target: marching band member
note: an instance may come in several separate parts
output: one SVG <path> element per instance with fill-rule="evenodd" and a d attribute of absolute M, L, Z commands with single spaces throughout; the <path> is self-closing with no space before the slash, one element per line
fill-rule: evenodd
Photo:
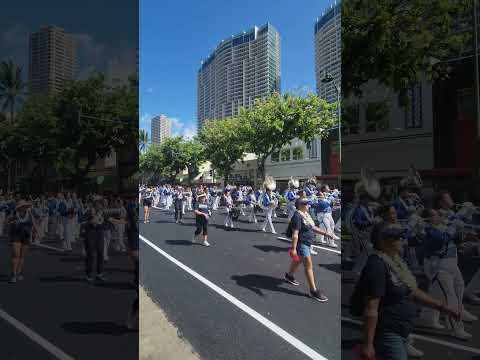
<path fill-rule="evenodd" d="M 175 212 L 174 216 L 175 220 L 175 223 L 183 223 L 182 219 L 183 215 L 183 209 L 184 203 L 183 190 L 180 186 L 179 188 L 173 191 L 174 205 Z"/>
<path fill-rule="evenodd" d="M 361 178 L 355 186 L 355 191 L 357 198 L 357 202 L 350 214 L 348 219 L 352 233 L 352 242 L 353 250 L 356 250 L 358 255 L 353 266 L 352 273 L 355 276 L 359 276 L 362 270 L 365 265 L 372 250 L 372 245 L 370 241 L 370 234 L 373 227 L 377 220 L 372 210 L 369 205 L 371 199 L 376 199 L 380 196 L 381 190 L 380 184 L 372 171 L 362 169 Z"/>
<path fill-rule="evenodd" d="M 255 206 L 257 205 L 257 201 L 255 195 L 255 194 L 252 188 L 250 188 L 245 198 L 245 203 L 246 207 L 250 209 L 249 214 L 249 222 L 252 223 L 257 223 L 258 221 L 256 217 L 255 210 Z"/>
<path fill-rule="evenodd" d="M 323 238 L 325 237 L 319 234 L 321 243 L 328 243 L 329 246 L 334 247 L 338 247 L 338 245 L 334 242 L 340 238 L 335 235 L 335 223 L 332 216 L 332 205 L 331 200 L 327 199 L 325 193 L 320 192 L 316 204 L 316 208 L 317 218 L 319 223 L 319 227 L 331 235 L 331 238 L 327 241 Z"/>
<path fill-rule="evenodd" d="M 232 210 L 233 206 L 234 206 L 232 197 L 229 189 L 225 189 L 224 196 L 225 203 L 226 209 L 226 215 L 225 222 L 224 224 L 225 228 L 231 227 L 233 229 L 234 227 L 232 215 Z"/>
<path fill-rule="evenodd" d="M 448 326 L 452 331 L 453 336 L 465 340 L 471 339 L 472 335 L 466 332 L 462 320 L 467 320 L 472 321 L 477 319 L 464 310 L 462 303 L 464 288 L 464 283 L 462 275 L 458 267 L 456 238 L 458 234 L 455 228 L 451 226 L 447 226 L 442 220 L 438 211 L 431 209 L 425 212 L 429 219 L 429 224 L 426 228 L 425 247 L 425 261 L 424 259 L 425 273 L 431 282 L 429 294 L 434 298 L 443 300 L 444 303 L 458 310 L 462 315 L 462 319 L 456 320 L 448 317 Z M 439 323 L 439 312 L 429 309 L 423 309 L 421 316 L 421 324 L 426 327 L 431 327 L 435 329 L 444 329 L 445 327 Z"/>
<path fill-rule="evenodd" d="M 276 234 L 275 228 L 274 228 L 272 220 L 272 214 L 274 210 L 275 204 L 273 192 L 274 188 L 275 190 L 276 184 L 272 177 L 267 177 L 264 183 L 264 186 L 266 191 L 263 195 L 261 200 L 261 204 L 264 210 L 266 215 L 265 220 L 262 226 L 261 231 L 266 232 L 267 223 L 270 226 L 272 234 Z"/>

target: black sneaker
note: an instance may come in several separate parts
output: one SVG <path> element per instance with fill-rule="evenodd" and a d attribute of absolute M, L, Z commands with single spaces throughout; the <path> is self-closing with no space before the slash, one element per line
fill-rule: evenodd
<path fill-rule="evenodd" d="M 295 278 L 287 273 L 285 273 L 284 279 L 289 283 L 295 286 L 299 286 L 300 284 Z"/>
<path fill-rule="evenodd" d="M 17 280 L 20 281 L 24 280 L 24 276 L 22 274 L 18 274 L 17 276 Z"/>
<path fill-rule="evenodd" d="M 325 294 L 324 294 L 317 289 L 318 290 L 312 291 L 310 291 L 310 296 L 311 298 L 320 302 L 324 302 L 328 301 L 328 299 Z"/>
<path fill-rule="evenodd" d="M 91 283 L 93 281 L 93 277 L 91 275 L 87 275 L 85 279 L 86 279 L 86 281 Z"/>
<path fill-rule="evenodd" d="M 17 278 L 16 276 L 12 276 L 9 281 L 9 283 L 13 284 L 17 282 Z"/>
<path fill-rule="evenodd" d="M 100 282 L 105 282 L 106 280 L 105 276 L 102 272 L 102 274 L 98 274 L 96 277 L 96 280 Z"/>

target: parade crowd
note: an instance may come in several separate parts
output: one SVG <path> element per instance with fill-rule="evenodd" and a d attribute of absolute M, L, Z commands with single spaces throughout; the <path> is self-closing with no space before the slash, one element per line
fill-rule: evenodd
<path fill-rule="evenodd" d="M 319 301 L 327 301 L 327 297 L 315 285 L 311 255 L 317 255 L 313 245 L 317 244 L 337 248 L 339 238 L 335 233 L 339 233 L 341 229 L 340 211 L 341 205 L 341 195 L 338 189 L 331 190 L 328 185 L 317 185 L 317 181 L 312 177 L 301 187 L 299 180 L 291 178 L 284 193 L 277 192 L 275 179 L 267 176 L 262 186 L 257 188 L 245 185 L 227 185 L 223 188 L 202 185 L 190 187 L 166 184 L 151 186 L 142 185 L 139 189 L 139 202 L 143 205 L 144 211 L 143 223 L 150 223 L 150 213 L 152 208 L 165 211 L 172 210 L 175 223 L 182 223 L 184 214 L 191 211 L 195 217 L 196 229 L 192 237 L 192 243 L 199 243 L 205 246 L 211 246 L 208 237 L 208 226 L 210 218 L 215 214 L 224 215 L 224 230 L 237 228 L 241 217 L 254 224 L 259 223 L 258 215 L 262 213 L 264 218 L 257 230 L 277 234 L 273 219 L 279 216 L 288 217 L 289 224 L 285 235 L 293 241 L 290 253 L 292 259 L 289 270 L 284 275 L 284 280 L 295 286 L 299 285 L 293 275 L 303 261 L 305 274 L 310 287 L 310 296 Z"/>
<path fill-rule="evenodd" d="M 32 246 L 68 252 L 77 252 L 84 257 L 85 271 L 85 280 L 91 283 L 104 283 L 106 279 L 104 267 L 112 251 L 129 254 L 132 261 L 132 271 L 135 275 L 134 284 L 138 288 L 138 204 L 135 196 L 129 196 L 90 194 L 80 196 L 73 192 L 33 196 L 13 193 L 0 193 L 0 238 L 6 239 L 11 247 L 11 273 L 9 282 L 13 284 L 23 280 L 25 275 L 24 269 L 28 264 L 28 249 Z M 138 298 L 133 305 L 129 325 L 134 326 L 134 318 L 138 312 Z"/>
<path fill-rule="evenodd" d="M 352 264 L 352 271 L 343 275 L 354 280 L 356 284 L 350 302 L 350 311 L 353 316 L 363 317 L 363 340 L 360 346 L 360 354 L 364 359 L 406 360 L 408 356 L 421 357 L 423 352 L 413 346 L 412 333 L 415 328 L 421 328 L 434 334 L 447 334 L 463 341 L 471 340 L 473 335 L 465 330 L 464 323 L 472 323 L 479 319 L 467 310 L 463 304 L 480 305 L 480 272 L 477 259 L 480 252 L 479 234 L 480 230 L 480 208 L 471 202 L 455 203 L 449 190 L 440 190 L 428 199 L 425 195 L 423 182 L 418 172 L 413 169 L 399 182 L 397 196 L 389 196 L 372 171 L 362 171 L 362 176 L 355 186 L 355 200 L 344 213 L 345 230 L 351 237 L 342 254 L 345 261 Z M 473 269 L 474 274 L 466 285 L 464 276 Z"/>

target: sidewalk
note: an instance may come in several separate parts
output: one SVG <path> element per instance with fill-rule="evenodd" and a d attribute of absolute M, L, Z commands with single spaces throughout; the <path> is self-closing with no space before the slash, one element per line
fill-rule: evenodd
<path fill-rule="evenodd" d="M 140 325 L 139 334 L 139 342 L 140 360 L 162 360 L 166 359 L 173 360 L 200 360 L 200 358 L 194 351 L 190 345 L 180 338 L 175 327 L 170 324 L 162 311 L 151 299 L 140 285 L 140 308 L 139 321 Z"/>

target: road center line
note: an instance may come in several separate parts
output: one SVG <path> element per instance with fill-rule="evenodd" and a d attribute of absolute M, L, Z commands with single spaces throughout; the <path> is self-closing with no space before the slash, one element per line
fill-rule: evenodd
<path fill-rule="evenodd" d="M 26 336 L 39 345 L 55 357 L 60 360 L 73 360 L 75 359 L 65 353 L 54 345 L 17 320 L 7 313 L 4 310 L 0 309 L 0 317 L 9 323 Z"/>
<path fill-rule="evenodd" d="M 441 345 L 459 350 L 461 350 L 472 353 L 480 355 L 480 349 L 470 347 L 442 340 L 437 339 L 430 337 L 422 335 L 414 334 L 411 336 L 415 339 L 421 340 Z M 342 322 L 343 321 L 348 322 L 358 325 L 363 325 L 363 322 L 345 317 L 341 317 Z"/>
<path fill-rule="evenodd" d="M 316 245 L 312 245 L 312 247 L 323 250 L 331 252 L 338 254 L 341 254 L 341 251 L 333 249 L 326 247 Z M 278 239 L 291 242 L 291 239 L 290 239 L 283 237 L 277 237 L 277 239 Z"/>
<path fill-rule="evenodd" d="M 57 251 L 62 252 L 66 251 L 64 249 L 58 248 L 51 246 L 45 245 L 40 243 L 38 244 L 33 243 L 32 245 L 36 247 L 41 247 Z"/>
<path fill-rule="evenodd" d="M 140 239 L 149 246 L 163 256 L 189 274 L 230 302 L 259 322 L 273 332 L 282 338 L 311 359 L 318 360 L 327 360 L 327 359 L 293 336 L 263 316 L 239 300 L 208 280 L 161 249 L 143 236 L 139 234 Z"/>

